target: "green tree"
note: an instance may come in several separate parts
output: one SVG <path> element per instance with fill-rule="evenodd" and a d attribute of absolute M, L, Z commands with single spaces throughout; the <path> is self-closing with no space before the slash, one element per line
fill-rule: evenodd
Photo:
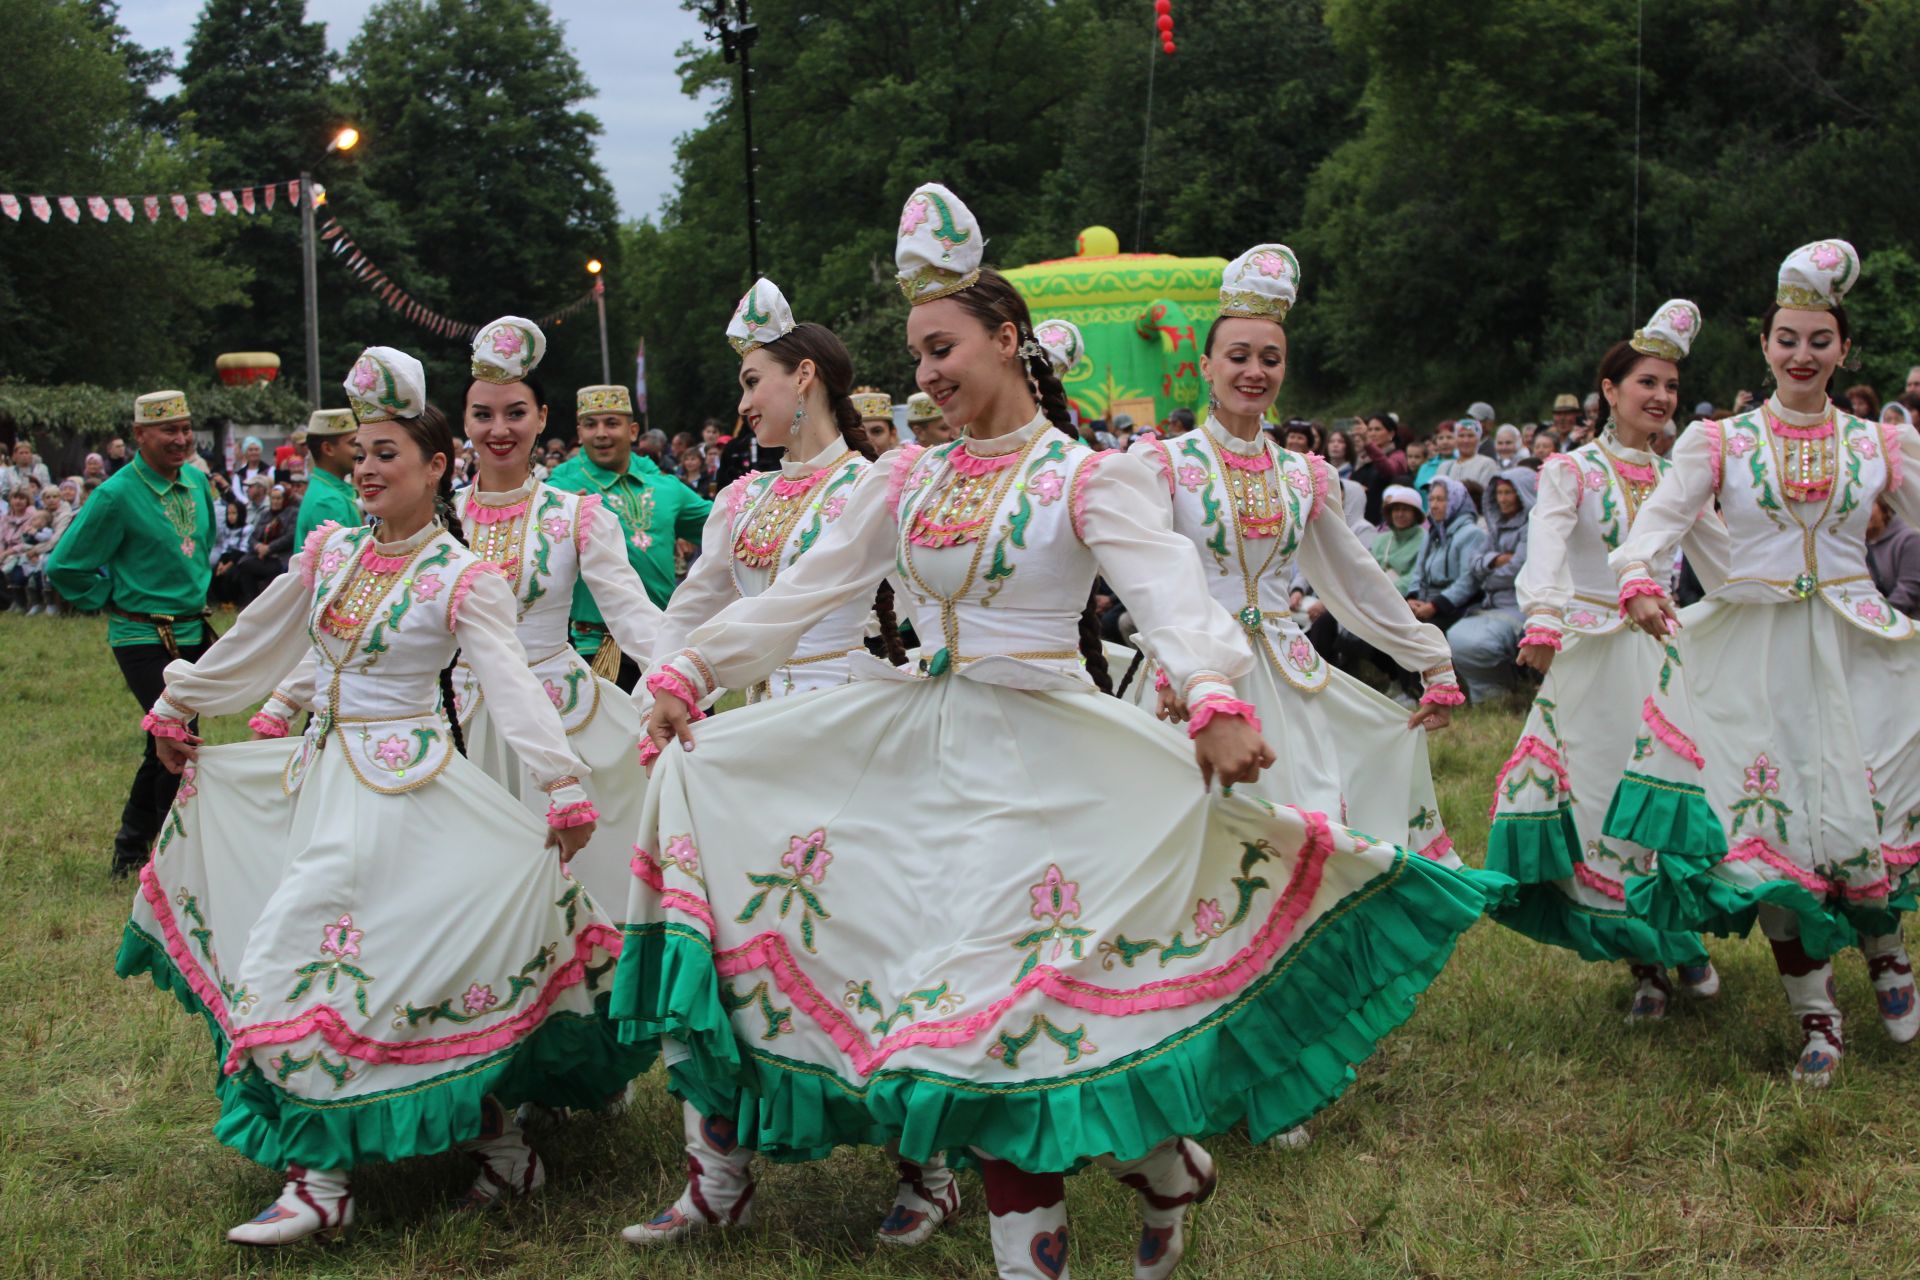
<path fill-rule="evenodd" d="M 129 385 L 157 382 L 211 369 L 212 354 L 202 341 L 204 312 L 235 297 L 239 272 L 221 261 L 221 222 L 198 217 L 184 224 L 165 211 L 156 225 L 139 212 L 131 225 L 115 217 L 103 225 L 86 216 L 75 226 L 56 213 L 46 226 L 24 210 L 18 222 L 0 220 L 0 374 L 42 381 L 82 380 Z M 98 23 L 98 10 L 75 0 L 0 0 L 0 25 L 9 35 L 9 70 L 0 80 L 0 116 L 9 122 L 0 139 L 0 191 L 57 195 L 166 193 L 204 188 L 208 172 L 202 142 L 187 130 L 171 141 L 139 126 L 125 55 Z"/>

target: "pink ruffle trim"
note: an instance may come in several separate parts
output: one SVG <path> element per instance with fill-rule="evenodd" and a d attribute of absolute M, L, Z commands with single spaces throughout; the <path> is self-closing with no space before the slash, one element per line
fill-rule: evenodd
<path fill-rule="evenodd" d="M 478 576 L 484 574 L 493 574 L 507 581 L 508 575 L 506 567 L 482 561 L 477 561 L 461 572 L 450 596 L 447 616 L 450 630 L 456 624 L 461 607 L 470 593 Z"/>
<path fill-rule="evenodd" d="M 1711 443 L 1709 454 L 1712 467 L 1714 492 L 1718 492 L 1722 488 L 1723 474 L 1723 439 L 1721 425 L 1716 421 L 1702 420 L 1695 423 L 1689 430 L 1700 430 Z"/>
<path fill-rule="evenodd" d="M 643 769 L 651 766 L 661 756 L 661 749 L 650 737 L 646 737 L 641 740 L 637 749 L 640 763 Z"/>
<path fill-rule="evenodd" d="M 1655 581 L 1648 577 L 1638 577 L 1629 580 L 1621 587 L 1619 597 L 1619 609 L 1622 617 L 1628 616 L 1627 602 L 1638 596 L 1648 596 L 1664 600 L 1668 593 Z"/>
<path fill-rule="evenodd" d="M 1272 456 L 1264 450 L 1257 455 L 1244 455 L 1223 449 L 1219 451 L 1220 459 L 1224 465 L 1233 470 L 1256 472 L 1263 472 L 1271 468 L 1273 464 Z"/>
<path fill-rule="evenodd" d="M 958 473 L 975 478 L 983 477 L 1005 469 L 1018 461 L 1020 454 L 1015 452 L 983 457 L 972 454 L 963 444 L 952 449 L 947 456 L 947 463 Z"/>
<path fill-rule="evenodd" d="M 1454 846 L 1450 836 L 1443 833 L 1416 851 L 1420 856 L 1434 862 L 1440 862 L 1454 853 Z"/>
<path fill-rule="evenodd" d="M 925 451 L 925 447 L 920 445 L 906 445 L 900 451 L 900 455 L 895 461 L 888 478 L 886 493 L 886 502 L 889 511 L 897 521 L 902 495 L 908 479 L 916 462 Z"/>
<path fill-rule="evenodd" d="M 1085 543 L 1083 522 L 1088 499 L 1087 483 L 1104 460 L 1116 455 L 1114 450 L 1102 450 L 1094 453 L 1083 462 L 1074 474 L 1070 504 L 1070 516 L 1071 526 L 1076 538 Z"/>
<path fill-rule="evenodd" d="M 1882 446 L 1882 455 L 1888 471 L 1887 487 L 1889 491 L 1897 491 L 1902 487 L 1903 475 L 1903 458 L 1899 442 L 1898 423 L 1879 423 Z"/>
<path fill-rule="evenodd" d="M 300 571 L 304 585 L 311 591 L 316 584 L 321 553 L 328 538 L 341 527 L 337 521 L 326 521 L 310 532 L 299 556 Z"/>
<path fill-rule="evenodd" d="M 1656 738 L 1676 754 L 1689 761 L 1698 769 L 1704 769 L 1705 761 L 1695 743 L 1661 712 L 1653 695 L 1648 695 L 1643 704 L 1642 718 Z"/>
<path fill-rule="evenodd" d="M 580 499 L 577 510 L 575 533 L 576 551 L 583 554 L 590 537 L 595 518 L 602 508 L 603 500 L 600 494 L 588 494 Z"/>
<path fill-rule="evenodd" d="M 1256 732 L 1261 731 L 1262 725 L 1254 707 L 1250 703 L 1220 695 L 1213 695 L 1203 699 L 1192 708 L 1188 725 L 1188 736 L 1193 738 L 1206 728 L 1216 716 L 1242 717 Z"/>
<path fill-rule="evenodd" d="M 1157 691 L 1166 691 L 1172 688 L 1171 682 L 1164 668 L 1158 668 L 1155 673 L 1154 686 Z"/>
<path fill-rule="evenodd" d="M 728 485 L 725 491 L 725 496 L 730 526 L 735 522 L 746 504 L 748 482 L 753 472 L 739 477 Z"/>
<path fill-rule="evenodd" d="M 1436 683 L 1427 686 L 1420 700 L 1421 705 L 1445 706 L 1450 707 L 1462 705 L 1466 702 L 1465 694 L 1458 684 Z"/>
<path fill-rule="evenodd" d="M 591 800 L 581 800 L 562 806 L 550 806 L 546 816 L 548 826 L 553 829 L 562 829 L 574 827 L 598 821 L 599 815 Z"/>
<path fill-rule="evenodd" d="M 373 543 L 368 542 L 362 554 L 361 559 L 362 566 L 370 573 L 395 573 L 404 570 L 409 560 L 405 557 L 388 556 L 376 552 Z"/>
<path fill-rule="evenodd" d="M 664 666 L 647 676 L 646 687 L 658 695 L 670 695 L 682 701 L 688 707 L 690 719 L 696 722 L 705 718 L 706 714 L 698 705 L 699 699 L 681 674 L 670 667 Z"/>
<path fill-rule="evenodd" d="M 267 738 L 284 738 L 288 734 L 290 727 L 288 720 L 263 710 L 255 713 L 247 722 L 250 730 Z"/>
<path fill-rule="evenodd" d="M 167 717 L 159 717 L 150 712 L 145 715 L 140 723 L 142 729 L 156 737 L 183 741 L 190 736 L 185 722 Z"/>
<path fill-rule="evenodd" d="M 505 506 L 490 506 L 483 503 L 475 496 L 470 496 L 465 508 L 465 519 L 476 524 L 489 524 L 513 520 L 525 515 L 529 508 L 529 500 L 525 499 Z"/>
<path fill-rule="evenodd" d="M 1532 645 L 1544 646 L 1558 652 L 1563 649 L 1563 639 L 1560 632 L 1546 627 L 1528 627 L 1523 633 L 1520 642 L 1521 647 Z"/>
<path fill-rule="evenodd" d="M 1577 882 L 1616 901 L 1625 902 L 1625 889 L 1621 883 L 1610 879 L 1600 873 L 1584 862 L 1576 862 L 1574 866 L 1574 877 Z"/>
<path fill-rule="evenodd" d="M 1165 481 L 1170 498 L 1176 494 L 1176 480 L 1170 454 L 1164 441 L 1156 439 L 1149 442 L 1149 455 Z"/>
<path fill-rule="evenodd" d="M 1309 459 L 1312 482 L 1313 497 L 1309 512 L 1309 520 L 1316 520 L 1322 513 L 1335 476 L 1330 463 L 1316 456 Z"/>
<path fill-rule="evenodd" d="M 1891 867 L 1905 867 L 1920 864 L 1920 844 L 1910 844 L 1905 846 L 1881 845 L 1881 854 L 1884 862 Z"/>
<path fill-rule="evenodd" d="M 1771 846 L 1762 836 L 1750 836 L 1732 846 L 1723 862 L 1758 861 L 1817 895 L 1826 896 L 1837 888 L 1848 898 L 1858 899 L 1886 895 L 1890 890 L 1890 882 L 1886 877 L 1862 886 L 1835 882 L 1810 870 L 1799 866 Z"/>
<path fill-rule="evenodd" d="M 1624 479 L 1637 484 L 1651 485 L 1657 483 L 1658 477 L 1657 468 L 1650 464 L 1637 464 L 1615 459 L 1613 465 L 1615 469 Z"/>
<path fill-rule="evenodd" d="M 1525 734 L 1518 740 L 1512 753 L 1496 775 L 1494 787 L 1495 801 L 1488 811 L 1491 817 L 1497 812 L 1500 788 L 1511 771 L 1530 759 L 1539 761 L 1553 774 L 1562 797 L 1571 791 L 1569 777 L 1555 749 L 1535 734 Z"/>

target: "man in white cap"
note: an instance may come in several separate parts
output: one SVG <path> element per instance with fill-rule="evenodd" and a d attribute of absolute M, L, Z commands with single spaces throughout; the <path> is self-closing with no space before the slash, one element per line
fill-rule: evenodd
<path fill-rule="evenodd" d="M 211 550 L 216 540 L 215 502 L 206 473 L 190 465 L 197 448 L 186 396 L 179 391 L 159 391 L 136 398 L 134 419 L 135 459 L 100 485 L 55 546 L 45 570 L 50 587 L 79 609 L 108 611 L 108 639 L 127 685 L 144 714 L 162 694 L 166 664 L 177 658 L 198 659 L 214 637 L 206 622 Z M 111 872 L 121 878 L 145 862 L 180 780 L 161 766 L 149 733 L 115 839 Z"/>
<path fill-rule="evenodd" d="M 902 442 L 893 414 L 893 406 L 889 393 L 870 387 L 861 387 L 853 391 L 850 398 L 861 418 L 862 427 L 874 449 L 876 457 L 883 456 Z"/>
<path fill-rule="evenodd" d="M 311 413 L 305 432 L 310 465 L 307 490 L 299 502 L 293 548 L 303 548 L 310 532 L 330 520 L 348 528 L 363 523 L 356 495 L 349 481 L 354 465 L 353 442 L 357 424 L 351 409 L 323 409 Z"/>
<path fill-rule="evenodd" d="M 957 438 L 958 433 L 947 421 L 939 408 L 930 396 L 922 392 L 917 392 L 910 396 L 908 403 L 908 425 L 916 442 L 928 447 L 948 442 Z"/>

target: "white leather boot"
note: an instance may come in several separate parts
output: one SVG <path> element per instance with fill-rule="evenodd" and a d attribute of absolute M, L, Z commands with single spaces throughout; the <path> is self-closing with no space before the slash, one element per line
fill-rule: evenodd
<path fill-rule="evenodd" d="M 1179 1264 L 1185 1249 L 1184 1226 L 1189 1207 L 1211 1196 L 1218 1179 L 1212 1158 L 1197 1142 L 1184 1138 L 1167 1141 L 1137 1160 L 1122 1162 L 1103 1156 L 1098 1162 L 1123 1183 L 1137 1190 L 1143 1223 L 1134 1259 L 1134 1280 L 1166 1280 Z"/>
<path fill-rule="evenodd" d="M 632 1245 L 641 1247 L 674 1242 L 707 1228 L 750 1225 L 756 1185 L 749 1172 L 753 1151 L 740 1145 L 733 1122 L 703 1115 L 690 1105 L 683 1103 L 683 1122 L 689 1179 L 680 1197 L 669 1208 L 647 1221 L 624 1227 L 620 1238 Z"/>
<path fill-rule="evenodd" d="M 1916 1000 L 1916 990 L 1911 964 L 1900 932 L 1881 935 L 1863 935 L 1861 941 L 1880 1014 L 1887 1033 L 1894 1042 L 1903 1044 L 1912 1041 L 1920 1030 L 1920 1000 Z"/>
<path fill-rule="evenodd" d="M 480 1135 L 459 1145 L 478 1166 L 477 1175 L 459 1208 L 460 1212 L 477 1212 L 489 1210 L 509 1197 L 523 1198 L 537 1192 L 545 1183 L 544 1165 L 528 1144 L 518 1122 L 495 1098 L 489 1096 L 483 1100 L 483 1123 Z"/>
<path fill-rule="evenodd" d="M 907 1247 L 922 1244 L 960 1209 L 960 1199 L 957 1182 L 943 1155 L 936 1155 L 925 1165 L 897 1158 L 897 1151 L 890 1147 L 890 1152 L 895 1155 L 899 1179 L 893 1204 L 877 1233 L 878 1240 L 889 1245 Z"/>
<path fill-rule="evenodd" d="M 289 1165 L 281 1195 L 257 1217 L 228 1231 L 227 1238 L 232 1243 L 255 1246 L 281 1246 L 309 1238 L 330 1241 L 343 1237 L 353 1222 L 353 1203 L 346 1170 L 313 1170 Z"/>

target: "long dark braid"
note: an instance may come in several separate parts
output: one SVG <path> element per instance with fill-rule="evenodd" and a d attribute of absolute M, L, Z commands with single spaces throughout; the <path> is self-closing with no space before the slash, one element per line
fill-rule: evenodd
<path fill-rule="evenodd" d="M 396 420 L 429 461 L 438 453 L 447 460 L 435 493 L 435 514 L 452 537 L 464 547 L 466 543 L 463 527 L 455 507 L 453 487 L 453 464 L 457 454 L 450 426 L 443 413 L 429 403 L 416 418 Z M 439 674 L 439 685 L 449 725 L 450 739 L 457 752 L 465 756 L 466 748 L 457 710 L 452 675 L 460 653 L 457 647 L 448 664 Z"/>
<path fill-rule="evenodd" d="M 805 359 L 813 362 L 837 427 L 846 446 L 871 462 L 876 460 L 876 451 L 866 432 L 859 413 L 850 398 L 853 381 L 853 361 L 843 342 L 828 328 L 807 321 L 766 347 L 769 356 L 790 373 Z M 888 662 L 896 666 L 906 663 L 906 653 L 900 636 L 891 584 L 883 579 L 872 600 Z"/>

